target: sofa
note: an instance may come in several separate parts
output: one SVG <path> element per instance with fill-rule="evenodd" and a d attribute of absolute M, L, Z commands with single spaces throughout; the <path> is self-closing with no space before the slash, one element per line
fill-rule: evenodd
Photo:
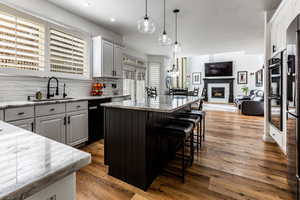
<path fill-rule="evenodd" d="M 261 90 L 252 90 L 249 96 L 246 96 L 243 98 L 236 99 L 235 102 L 238 107 L 241 111 L 241 113 L 245 115 L 258 116 L 263 116 L 264 114 L 264 92 Z"/>

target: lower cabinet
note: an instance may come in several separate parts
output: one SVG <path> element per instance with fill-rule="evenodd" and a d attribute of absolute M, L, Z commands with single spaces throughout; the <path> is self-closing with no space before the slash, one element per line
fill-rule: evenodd
<path fill-rule="evenodd" d="M 87 141 L 88 141 L 88 112 L 87 110 L 83 110 L 81 111 L 67 113 L 67 144 L 73 146 L 83 143 Z"/>
<path fill-rule="evenodd" d="M 15 126 L 29 131 L 34 132 L 34 118 L 29 119 L 21 120 L 10 122 L 9 123 Z"/>
<path fill-rule="evenodd" d="M 56 115 L 53 115 L 41 117 L 36 118 L 36 133 L 51 139 L 62 143 L 66 143 L 66 123 L 65 114 L 60 114 Z"/>

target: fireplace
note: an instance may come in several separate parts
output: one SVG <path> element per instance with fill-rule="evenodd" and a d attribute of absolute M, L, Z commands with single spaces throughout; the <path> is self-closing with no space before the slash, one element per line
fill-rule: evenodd
<path fill-rule="evenodd" d="M 203 78 L 204 82 L 204 88 L 206 92 L 205 95 L 205 101 L 219 103 L 233 103 L 233 99 L 234 89 L 233 85 L 234 81 L 234 78 Z M 213 97 L 212 90 L 212 88 L 224 88 L 224 97 Z"/>
<path fill-rule="evenodd" d="M 211 97 L 214 98 L 225 98 L 225 88 L 223 87 L 212 87 L 211 90 Z"/>

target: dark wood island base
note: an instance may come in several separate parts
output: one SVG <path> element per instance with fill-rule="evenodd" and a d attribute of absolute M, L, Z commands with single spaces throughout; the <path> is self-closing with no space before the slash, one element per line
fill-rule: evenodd
<path fill-rule="evenodd" d="M 105 164 L 109 166 L 109 175 L 110 175 L 144 190 L 148 188 L 166 163 L 167 161 L 171 159 L 172 153 L 170 155 L 170 142 L 163 146 L 156 133 L 155 129 L 156 125 L 166 122 L 169 114 L 190 108 L 191 104 L 199 100 L 199 98 L 191 97 L 184 97 L 164 96 L 160 98 L 159 104 L 162 104 L 162 99 L 167 101 L 170 107 L 164 104 L 168 109 L 164 107 L 154 108 L 149 103 L 144 107 L 132 107 L 133 101 L 116 102 L 123 105 L 116 105 L 116 103 L 110 103 L 104 104 L 105 108 Z"/>

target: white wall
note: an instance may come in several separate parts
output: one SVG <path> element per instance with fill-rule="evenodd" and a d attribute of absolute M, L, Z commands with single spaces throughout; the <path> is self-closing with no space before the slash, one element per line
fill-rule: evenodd
<path fill-rule="evenodd" d="M 283 50 L 287 48 L 288 40 L 288 34 L 287 32 L 288 28 L 293 21 L 300 13 L 300 0 L 283 0 L 280 5 L 266 25 L 265 42 L 266 40 L 266 55 L 265 62 L 272 57 L 273 53 L 272 50 L 272 46 L 275 45 L 278 52 Z M 280 146 L 284 153 L 286 153 L 287 135 L 287 130 L 286 119 L 284 116 L 286 116 L 286 106 L 283 106 L 283 131 L 282 132 L 272 127 L 267 118 L 266 117 L 265 124 L 265 129 L 264 138 L 266 141 L 270 141 L 270 135 L 277 134 L 282 135 L 282 143 Z M 286 90 L 283 90 L 282 99 L 283 97 L 283 105 L 286 105 Z M 286 88 L 286 75 L 283 78 L 283 88 Z M 284 62 L 283 70 L 283 74 L 286 74 L 286 62 Z M 265 109 L 265 115 L 267 115 L 267 109 Z M 268 103 L 266 100 L 266 104 Z M 265 106 L 268 107 L 268 105 Z"/>
<path fill-rule="evenodd" d="M 10 7 L 12 7 L 18 10 L 54 23 L 57 23 L 65 27 L 89 33 L 91 37 L 100 35 L 109 40 L 118 43 L 122 43 L 122 36 L 115 33 L 95 24 L 56 6 L 45 0 L 5 0 L 0 2 Z M 26 100 L 27 96 L 35 94 L 37 91 L 41 91 L 46 95 L 47 78 L 29 77 L 4 76 L 0 75 L 0 101 L 13 101 Z M 89 80 L 81 81 L 83 80 L 60 79 L 61 86 L 60 84 L 61 92 L 63 83 L 67 83 L 67 93 L 71 96 L 83 96 L 89 95 L 93 80 Z M 122 81 L 120 80 L 99 79 L 99 82 L 106 83 L 107 87 L 104 91 L 105 94 L 112 94 L 111 83 L 117 83 L 119 92 L 122 92 Z M 146 58 L 146 55 L 130 49 L 125 49 L 125 52 L 128 51 L 130 55 L 139 57 Z"/>
<path fill-rule="evenodd" d="M 191 78 L 188 78 L 189 82 L 188 86 L 191 91 L 194 87 L 204 88 L 204 82 L 200 85 L 192 85 L 192 73 L 197 72 L 201 72 L 204 79 L 205 74 L 204 69 L 205 71 L 205 63 L 214 62 L 218 62 L 233 61 L 233 75 L 235 79 L 234 82 L 234 96 L 242 94 L 241 88 L 247 86 L 249 90 L 257 88 L 255 85 L 255 72 L 262 68 L 264 62 L 263 55 L 248 55 L 242 52 L 234 52 L 230 53 L 218 54 L 210 55 L 196 56 L 188 58 L 188 64 L 187 75 Z M 237 82 L 237 71 L 248 71 L 248 84 L 244 84 L 238 85 Z M 254 76 L 249 74 L 254 73 Z"/>

